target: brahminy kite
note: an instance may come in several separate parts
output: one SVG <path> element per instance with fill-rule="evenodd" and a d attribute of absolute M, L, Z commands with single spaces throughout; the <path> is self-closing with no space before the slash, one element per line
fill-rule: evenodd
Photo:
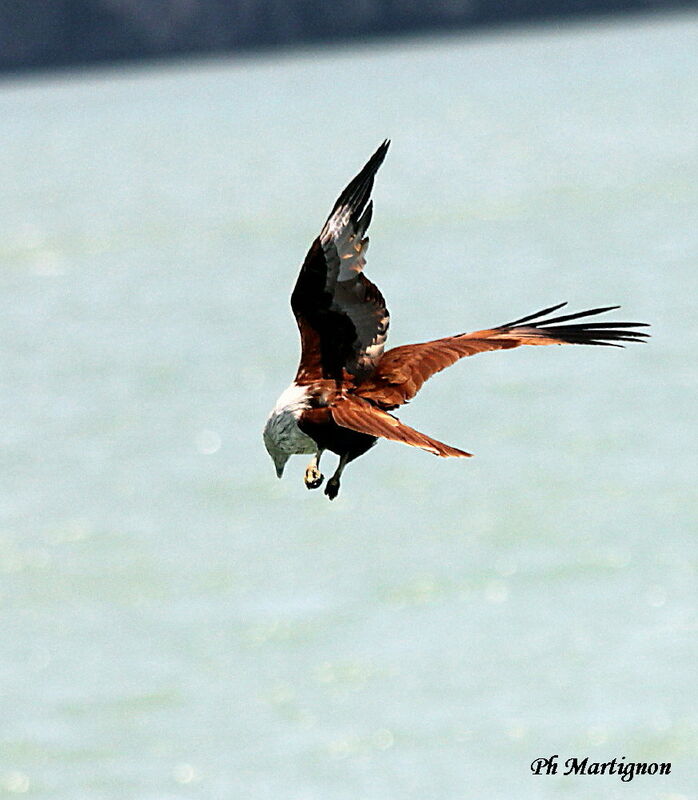
<path fill-rule="evenodd" d="M 400 346 L 384 352 L 390 319 L 383 295 L 363 273 L 368 242 L 366 234 L 372 215 L 371 193 L 375 174 L 385 158 L 390 143 L 386 140 L 340 195 L 320 233 L 307 254 L 290 299 L 299 330 L 302 352 L 295 380 L 280 396 L 267 420 L 262 437 L 280 478 L 288 458 L 295 454 L 314 454 L 304 474 L 307 489 L 318 488 L 324 480 L 318 465 L 325 449 L 339 455 L 339 465 L 324 489 L 330 501 L 338 495 L 341 475 L 347 464 L 371 449 L 379 437 L 411 445 L 443 457 L 467 457 L 471 454 L 441 442 L 411 428 L 388 412 L 410 401 L 428 378 L 464 357 L 486 351 L 508 349 L 524 345 L 572 344 L 622 346 L 624 342 L 639 342 L 649 335 L 635 329 L 647 326 L 643 322 L 571 322 L 620 308 L 613 306 L 550 317 L 567 303 L 561 303 L 493 328 L 449 336 L 427 342 Z"/>

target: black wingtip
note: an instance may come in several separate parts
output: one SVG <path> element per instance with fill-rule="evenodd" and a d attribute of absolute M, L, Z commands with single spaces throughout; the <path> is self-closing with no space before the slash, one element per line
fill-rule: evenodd
<path fill-rule="evenodd" d="M 373 185 L 374 177 L 384 160 L 390 145 L 390 140 L 386 138 L 369 159 L 361 170 L 347 186 L 337 200 L 332 210 L 331 214 L 343 205 L 351 208 L 353 217 L 357 218 L 362 212 L 369 198 Z"/>
<path fill-rule="evenodd" d="M 353 183 L 361 177 L 365 180 L 373 178 L 385 159 L 391 142 L 389 139 L 385 139 L 372 155 L 360 172 L 352 182 Z"/>
<path fill-rule="evenodd" d="M 504 328 L 511 327 L 542 318 L 551 313 L 567 305 L 567 301 L 565 301 L 552 306 L 507 323 L 497 327 Z"/>
<path fill-rule="evenodd" d="M 589 322 L 587 318 L 618 309 L 618 305 L 605 307 L 601 307 L 554 317 L 548 316 L 567 304 L 561 303 L 522 318 L 498 328 L 504 330 L 520 327 L 536 331 L 538 336 L 572 344 L 578 344 L 622 347 L 621 342 L 644 342 L 650 335 L 634 329 L 644 327 L 649 327 L 649 323 L 627 322 Z M 574 320 L 584 320 L 573 324 L 567 324 Z"/>
<path fill-rule="evenodd" d="M 366 179 L 372 179 L 384 161 L 390 145 L 390 140 L 386 138 L 373 154 L 365 165 L 355 179 L 355 182 L 361 175 Z"/>
<path fill-rule="evenodd" d="M 390 145 L 390 140 L 386 139 L 379 146 L 371 156 L 354 180 L 357 180 L 361 176 L 369 177 L 375 175 L 384 160 Z"/>

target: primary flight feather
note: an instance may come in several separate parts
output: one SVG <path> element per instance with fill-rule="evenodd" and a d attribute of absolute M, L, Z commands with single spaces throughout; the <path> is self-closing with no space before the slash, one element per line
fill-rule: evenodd
<path fill-rule="evenodd" d="M 567 303 L 561 303 L 497 327 L 449 336 L 424 343 L 403 345 L 384 352 L 390 318 L 382 293 L 363 273 L 368 245 L 367 231 L 372 217 L 371 191 L 376 173 L 384 159 L 390 144 L 386 139 L 340 195 L 320 233 L 309 249 L 291 296 L 291 306 L 299 328 L 302 352 L 294 382 L 283 392 L 267 420 L 263 439 L 280 478 L 289 456 L 302 453 L 314 454 L 305 472 L 305 485 L 310 489 L 319 487 L 324 479 L 318 467 L 325 449 L 340 456 L 339 466 L 326 485 L 325 494 L 332 500 L 338 495 L 343 468 L 383 438 L 415 446 L 442 457 L 468 457 L 467 452 L 445 444 L 407 426 L 389 412 L 412 399 L 427 379 L 464 357 L 485 351 L 507 349 L 527 345 L 574 344 L 616 346 L 645 340 L 647 334 L 636 330 L 646 323 L 587 321 L 591 317 L 619 308 L 612 306 L 551 317 Z"/>

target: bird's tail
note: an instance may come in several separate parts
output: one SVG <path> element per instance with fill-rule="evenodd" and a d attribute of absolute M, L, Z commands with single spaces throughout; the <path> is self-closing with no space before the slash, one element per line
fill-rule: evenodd
<path fill-rule="evenodd" d="M 420 448 L 440 457 L 470 457 L 471 454 L 436 440 L 404 424 L 400 420 L 358 396 L 346 395 L 339 398 L 332 407 L 332 415 L 335 422 L 340 426 L 369 435 L 403 443 Z"/>

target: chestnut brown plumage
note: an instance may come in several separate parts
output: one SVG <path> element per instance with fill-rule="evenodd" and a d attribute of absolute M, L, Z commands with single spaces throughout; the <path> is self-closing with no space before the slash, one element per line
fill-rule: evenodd
<path fill-rule="evenodd" d="M 611 306 L 551 317 L 567 303 L 561 303 L 496 327 L 393 348 L 384 353 L 390 319 L 383 296 L 363 272 L 368 242 L 366 234 L 372 215 L 370 196 L 375 175 L 390 146 L 386 140 L 341 194 L 303 263 L 290 301 L 301 336 L 301 357 L 294 383 L 285 391 L 266 423 L 264 441 L 280 476 L 287 458 L 294 453 L 316 452 L 304 478 L 308 488 L 315 488 L 323 482 L 318 460 L 326 448 L 340 456 L 339 467 L 324 491 L 332 500 L 337 493 L 344 466 L 367 451 L 380 438 L 406 443 L 442 457 L 466 457 L 471 454 L 438 441 L 407 426 L 388 412 L 411 400 L 430 377 L 464 357 L 486 351 L 514 348 L 523 345 L 579 344 L 622 347 L 625 342 L 642 342 L 648 335 L 636 329 L 647 326 L 636 322 L 592 322 L 588 319 L 620 307 Z"/>

